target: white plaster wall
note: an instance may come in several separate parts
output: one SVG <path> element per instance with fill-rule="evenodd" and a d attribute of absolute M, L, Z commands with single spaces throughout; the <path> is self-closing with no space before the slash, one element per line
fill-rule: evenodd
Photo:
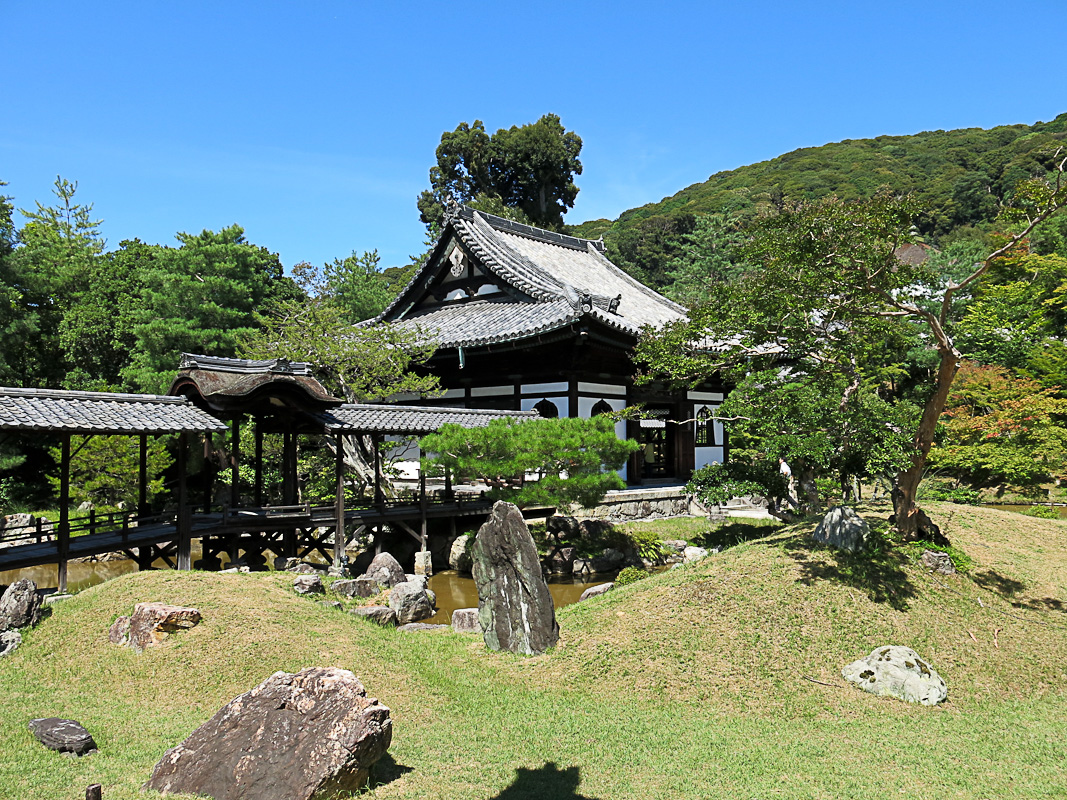
<path fill-rule="evenodd" d="M 626 407 L 625 398 L 600 398 L 578 397 L 578 417 L 583 418 L 591 418 L 592 407 L 602 399 L 607 402 L 613 411 L 620 411 Z M 615 425 L 616 436 L 621 440 L 626 440 L 627 428 L 626 420 L 618 420 Z M 623 479 L 627 479 L 627 465 L 625 465 L 617 472 Z"/>
<path fill-rule="evenodd" d="M 526 411 L 533 410 L 534 406 L 542 400 L 547 399 L 555 405 L 559 411 L 558 416 L 563 417 L 569 416 L 569 404 L 568 397 L 550 397 L 549 398 L 539 397 L 525 398 L 521 400 L 521 410 Z"/>

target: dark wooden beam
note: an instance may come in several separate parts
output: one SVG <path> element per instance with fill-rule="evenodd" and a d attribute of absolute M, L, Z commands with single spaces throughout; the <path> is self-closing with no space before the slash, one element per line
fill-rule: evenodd
<path fill-rule="evenodd" d="M 149 512 L 147 500 L 147 485 L 148 481 L 147 466 L 148 442 L 147 434 L 139 434 L 139 480 L 138 503 L 137 513 L 139 517 L 143 517 L 147 516 Z"/>
<path fill-rule="evenodd" d="M 335 525 L 333 555 L 333 566 L 340 566 L 344 555 L 346 542 L 345 533 L 344 465 L 344 438 L 342 434 L 338 433 L 335 438 L 335 447 L 336 451 L 335 466 L 336 487 L 335 508 Z"/>
<path fill-rule="evenodd" d="M 240 506 L 239 483 L 240 439 L 240 417 L 236 415 L 232 421 L 232 437 L 230 458 L 231 474 L 230 479 L 231 483 L 230 502 L 231 509 Z"/>
<path fill-rule="evenodd" d="M 57 584 L 59 593 L 67 592 L 68 568 L 67 555 L 69 547 L 70 533 L 69 513 L 70 495 L 70 465 L 71 457 L 70 453 L 71 437 L 69 433 L 62 437 L 61 452 L 61 463 L 59 509 L 60 517 L 58 531 L 58 577 Z"/>
<path fill-rule="evenodd" d="M 189 504 L 187 486 L 187 476 L 188 460 L 187 456 L 188 442 L 188 433 L 182 432 L 178 438 L 178 462 L 177 525 L 178 539 L 177 570 L 191 570 L 191 511 Z"/>
<path fill-rule="evenodd" d="M 257 506 L 263 506 L 263 433 L 261 425 L 261 421 L 257 418 L 255 425 L 255 502 Z"/>

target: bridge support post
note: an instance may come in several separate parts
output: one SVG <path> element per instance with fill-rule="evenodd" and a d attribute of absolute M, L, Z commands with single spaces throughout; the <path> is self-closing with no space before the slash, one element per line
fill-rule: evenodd
<path fill-rule="evenodd" d="M 344 450 L 343 437 L 342 433 L 337 433 L 335 442 L 336 448 L 335 469 L 336 485 L 335 508 L 335 527 L 333 543 L 333 565 L 336 567 L 340 565 L 344 556 L 346 543 L 345 522 L 344 473 Z"/>
<path fill-rule="evenodd" d="M 59 511 L 60 515 L 58 530 L 58 569 L 57 584 L 59 593 L 67 592 L 68 568 L 68 556 L 70 533 L 69 513 L 70 495 L 70 468 L 71 454 L 70 450 L 71 440 L 70 434 L 64 434 L 62 441 L 61 450 L 60 505 Z"/>
<path fill-rule="evenodd" d="M 178 537 L 177 560 L 177 569 L 182 570 L 191 570 L 191 518 L 188 507 L 187 486 L 187 433 L 183 432 L 179 435 L 178 444 L 178 482 L 177 513 L 176 521 Z"/>
<path fill-rule="evenodd" d="M 240 416 L 233 418 L 232 425 L 232 436 L 230 460 L 231 471 L 230 480 L 231 484 L 230 499 L 230 507 L 235 508 L 240 505 L 239 482 L 240 440 Z"/>
<path fill-rule="evenodd" d="M 147 501 L 147 485 L 148 481 L 147 472 L 147 461 L 148 441 L 147 434 L 139 434 L 139 476 L 138 499 L 138 517 L 147 517 L 149 512 Z"/>

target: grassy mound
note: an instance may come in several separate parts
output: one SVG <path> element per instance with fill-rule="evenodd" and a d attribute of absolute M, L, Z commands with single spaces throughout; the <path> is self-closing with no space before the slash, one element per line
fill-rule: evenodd
<path fill-rule="evenodd" d="M 106 799 L 135 798 L 158 758 L 226 702 L 275 671 L 330 664 L 352 669 L 394 713 L 394 747 L 374 772 L 369 797 L 469 798 L 838 797 L 909 794 L 916 797 L 1059 797 L 1067 790 L 1061 750 L 1067 728 L 1067 525 L 994 510 L 934 505 L 933 515 L 973 565 L 967 576 L 931 576 L 915 561 L 916 552 L 894 548 L 873 557 L 849 557 L 810 544 L 810 522 L 757 535 L 707 559 L 641 581 L 560 611 L 561 645 L 542 658 L 522 659 L 486 652 L 479 639 L 448 633 L 397 634 L 294 595 L 290 576 L 155 572 L 130 575 L 87 590 L 58 608 L 12 657 L 0 660 L 0 753 L 0 797 L 79 798 L 89 783 L 102 782 Z M 949 684 L 949 703 L 934 710 L 870 696 L 844 684 L 840 667 L 882 644 L 908 644 L 932 662 Z M 109 623 L 142 599 L 191 604 L 203 610 L 204 623 L 141 655 L 107 644 Z M 36 716 L 74 717 L 95 735 L 101 752 L 82 760 L 57 756 L 34 743 L 25 723 Z"/>

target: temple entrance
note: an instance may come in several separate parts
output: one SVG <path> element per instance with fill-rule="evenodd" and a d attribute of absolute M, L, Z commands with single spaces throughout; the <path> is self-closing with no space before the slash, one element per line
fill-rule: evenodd
<path fill-rule="evenodd" d="M 641 467 L 641 477 L 645 480 L 655 480 L 673 477 L 673 438 L 670 434 L 674 432 L 666 425 L 671 410 L 667 408 L 648 408 L 645 413 L 651 417 L 639 420 L 639 438 L 642 448 L 638 453 Z"/>

